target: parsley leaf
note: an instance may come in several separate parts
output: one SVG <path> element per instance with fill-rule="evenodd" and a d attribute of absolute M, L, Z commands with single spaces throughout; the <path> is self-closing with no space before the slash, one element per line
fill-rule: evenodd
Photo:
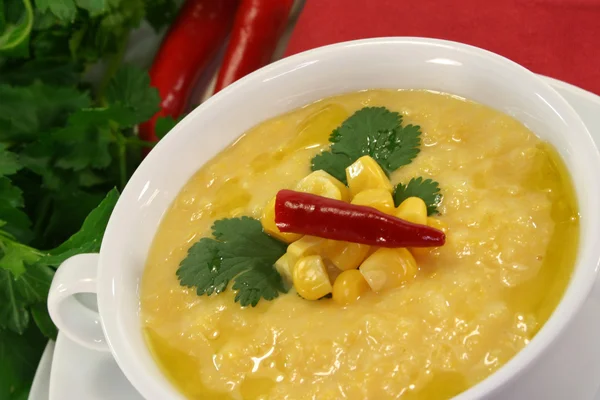
<path fill-rule="evenodd" d="M 57 125 L 63 125 L 67 119 L 68 113 L 90 106 L 91 100 L 88 93 L 69 87 L 57 87 L 36 82 L 28 86 L 13 86 L 0 84 L 0 98 L 4 101 L 0 102 L 0 140 L 39 140 L 41 132 L 46 131 Z"/>
<path fill-rule="evenodd" d="M 398 184 L 395 189 L 393 194 L 394 202 L 396 207 L 406 199 L 410 197 L 418 197 L 422 199 L 427 206 L 427 215 L 439 214 L 437 207 L 441 201 L 442 197 L 440 192 L 439 183 L 430 179 L 424 179 L 421 177 L 416 178 L 412 178 L 407 185 Z"/>
<path fill-rule="evenodd" d="M 20 299 L 28 304 L 32 304 L 37 302 L 41 302 L 45 303 L 47 297 L 54 273 L 54 270 L 42 263 L 39 262 L 28 267 L 26 272 L 20 277 L 14 280 L 16 290 L 19 295 Z"/>
<path fill-rule="evenodd" d="M 9 178 L 2 176 L 4 177 L 0 177 L 0 202 L 4 202 L 13 207 L 23 207 L 24 203 L 22 194 L 22 190 L 18 187 L 13 185 L 11 180 Z"/>
<path fill-rule="evenodd" d="M 286 245 L 263 232 L 261 223 L 254 219 L 247 217 L 217 220 L 212 227 L 214 239 L 208 238 L 201 239 L 189 249 L 187 257 L 180 263 L 177 273 L 181 286 L 196 287 L 197 295 L 219 293 L 227 288 L 229 282 L 233 281 L 232 289 L 238 291 L 234 300 L 244 306 L 256 306 L 261 298 L 271 300 L 279 296 L 279 292 L 286 292 L 281 276 L 277 273 L 273 266 L 276 260 L 286 252 Z"/>
<path fill-rule="evenodd" d="M 14 207 L 7 201 L 0 199 L 0 220 L 2 223 L 1 229 L 13 237 L 22 242 L 28 242 L 31 238 L 32 231 L 30 230 L 31 222 L 27 214 L 22 210 Z"/>
<path fill-rule="evenodd" d="M 23 333 L 29 327 L 31 317 L 43 333 L 49 337 L 54 337 L 56 330 L 47 313 L 45 302 L 48 294 L 54 271 L 50 266 L 56 266 L 69 257 L 80 253 L 97 252 L 109 217 L 118 197 L 116 189 L 111 191 L 101 203 L 85 220 L 80 230 L 61 245 L 45 254 L 26 245 L 17 242 L 7 233 L 0 230 L 0 248 L 2 252 L 0 260 L 0 328 L 7 329 L 19 334 Z"/>
<path fill-rule="evenodd" d="M 107 0 L 75 0 L 78 7 L 83 9 L 89 12 L 91 16 L 96 16 L 101 14 L 107 11 Z"/>
<path fill-rule="evenodd" d="M 14 241 L 5 241 L 2 245 L 2 258 L 0 258 L 0 268 L 10 271 L 16 279 L 26 272 L 26 265 L 35 263 L 40 258 L 41 253 L 30 247 Z"/>
<path fill-rule="evenodd" d="M 22 168 L 22 166 L 19 162 L 17 156 L 13 153 L 7 150 L 6 149 L 6 145 L 0 142 L 0 176 L 10 175 L 14 174 Z"/>
<path fill-rule="evenodd" d="M 35 4 L 42 13 L 48 10 L 58 18 L 64 21 L 74 21 L 77 11 L 74 0 L 35 0 Z"/>
<path fill-rule="evenodd" d="M 133 66 L 124 66 L 118 70 L 107 89 L 106 96 L 107 101 L 112 105 L 118 105 L 130 111 L 132 115 L 127 123 L 121 124 L 129 126 L 149 120 L 159 109 L 160 97 L 156 88 L 150 86 L 150 78 L 147 72 Z"/>
<path fill-rule="evenodd" d="M 44 12 L 48 10 L 58 18 L 63 21 L 73 21 L 77 15 L 77 7 L 88 11 L 92 17 L 99 15 L 107 10 L 107 0 L 35 0 L 37 6 L 40 11 Z"/>
<path fill-rule="evenodd" d="M 3 328 L 8 329 L 16 333 L 21 334 L 25 331 L 29 322 L 29 313 L 26 308 L 26 304 L 17 292 L 13 277 L 10 271 L 4 269 L 0 269 L 0 327 Z"/>
<path fill-rule="evenodd" d="M 45 302 L 43 303 L 38 303 L 31 307 L 31 315 L 37 326 L 45 337 L 56 340 L 58 330 L 51 319 Z"/>
<path fill-rule="evenodd" d="M 67 85 L 71 86 L 76 84 L 78 80 L 78 73 L 76 65 L 72 62 L 67 61 L 59 63 L 53 60 L 33 59 L 21 63 L 18 68 L 4 69 L 0 75 L 0 83 L 10 83 L 14 85 L 30 85 L 37 81 L 53 85 Z"/>
<path fill-rule="evenodd" d="M 83 109 L 76 112 L 69 117 L 69 125 L 52 133 L 52 140 L 59 142 L 64 146 L 64 152 L 56 161 L 56 166 L 65 169 L 71 169 L 75 171 L 80 171 L 88 167 L 101 169 L 107 167 L 112 160 L 109 148 L 112 141 L 111 131 L 109 124 L 109 120 L 101 118 L 103 110 L 91 109 Z"/>
<path fill-rule="evenodd" d="M 368 155 L 375 159 L 386 172 L 390 173 L 402 166 L 410 163 L 419 154 L 421 127 L 413 125 L 401 126 L 402 117 L 399 113 L 390 111 L 384 107 L 367 107 L 357 111 L 332 132 L 330 139 L 331 144 L 330 151 L 321 153 L 313 158 L 312 169 L 317 170 L 322 169 L 346 183 L 345 174 L 345 168 L 361 156 Z"/>
<path fill-rule="evenodd" d="M 108 193 L 103 201 L 86 217 L 80 230 L 73 235 L 62 244 L 54 249 L 49 251 L 47 256 L 41 260 L 44 264 L 52 266 L 58 266 L 65 260 L 70 257 L 77 254 L 99 252 L 102 238 L 112 212 L 119 196 L 117 189 L 113 189 Z"/>

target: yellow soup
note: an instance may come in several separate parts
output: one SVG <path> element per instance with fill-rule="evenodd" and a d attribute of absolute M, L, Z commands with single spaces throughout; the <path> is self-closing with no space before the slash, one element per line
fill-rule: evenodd
<path fill-rule="evenodd" d="M 574 267 L 579 230 L 576 203 L 568 174 L 556 152 L 515 119 L 484 106 L 452 96 L 425 91 L 394 91 L 371 90 L 328 98 L 257 125 L 202 168 L 188 182 L 165 215 L 148 257 L 141 293 L 142 322 L 150 349 L 170 380 L 190 399 L 447 399 L 487 377 L 523 349 L 544 324 L 560 300 Z M 292 290 L 271 301 L 261 300 L 256 307 L 243 307 L 234 302 L 235 292 L 230 289 L 218 295 L 197 296 L 194 290 L 180 286 L 175 272 L 192 244 L 211 233 L 211 224 L 217 219 L 245 215 L 259 219 L 266 204 L 280 189 L 292 188 L 310 172 L 311 158 L 329 146 L 328 138 L 331 132 L 354 112 L 366 106 L 384 106 L 403 115 L 404 122 L 422 126 L 421 151 L 413 162 L 396 170 L 390 177 L 394 185 L 417 176 L 438 180 L 443 196 L 438 219 L 449 228 L 444 247 L 415 251 L 418 267 L 415 280 L 383 293 L 368 292 L 346 307 L 328 299 L 308 302 Z"/>

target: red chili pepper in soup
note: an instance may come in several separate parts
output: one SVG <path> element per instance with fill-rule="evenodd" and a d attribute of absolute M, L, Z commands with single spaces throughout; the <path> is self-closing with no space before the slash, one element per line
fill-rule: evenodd
<path fill-rule="evenodd" d="M 445 244 L 445 234 L 441 231 L 425 225 L 414 224 L 384 213 L 371 207 L 350 204 L 345 202 L 316 195 L 288 190 L 280 190 L 276 196 L 275 209 L 275 222 L 281 232 L 304 234 L 330 239 L 390 248 L 405 247 L 437 247 Z"/>

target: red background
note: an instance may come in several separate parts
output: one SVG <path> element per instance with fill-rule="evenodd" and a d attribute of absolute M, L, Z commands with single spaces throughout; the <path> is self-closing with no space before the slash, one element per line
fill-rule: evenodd
<path fill-rule="evenodd" d="M 356 39 L 383 36 L 422 36 L 458 41 L 487 49 L 507 57 L 536 72 L 571 83 L 600 95 L 600 0 L 336 0 L 307 0 L 289 42 L 286 55 L 292 54 L 323 45 Z"/>

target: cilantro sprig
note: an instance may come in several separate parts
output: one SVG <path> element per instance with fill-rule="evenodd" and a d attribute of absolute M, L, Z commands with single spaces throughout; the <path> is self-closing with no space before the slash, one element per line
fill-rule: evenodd
<path fill-rule="evenodd" d="M 212 228 L 214 238 L 202 238 L 190 248 L 186 257 L 180 264 L 177 274 L 181 285 L 186 287 L 195 288 L 198 295 L 207 295 L 222 293 L 233 280 L 232 290 L 238 291 L 234 300 L 244 306 L 256 306 L 260 299 L 271 300 L 286 292 L 282 279 L 274 267 L 274 263 L 286 252 L 286 245 L 263 232 L 261 223 L 257 220 L 247 217 L 217 220 Z"/>
<path fill-rule="evenodd" d="M 394 202 L 396 207 L 400 205 L 405 200 L 410 197 L 418 197 L 422 199 L 427 206 L 427 214 L 429 215 L 440 214 L 437 208 L 441 201 L 442 197 L 439 186 L 439 183 L 430 179 L 423 179 L 421 176 L 416 178 L 412 178 L 407 184 L 398 184 L 395 189 L 393 195 Z"/>
<path fill-rule="evenodd" d="M 421 131 L 419 126 L 413 125 L 402 126 L 402 117 L 399 113 L 391 111 L 384 107 L 367 107 L 357 111 L 332 132 L 329 139 L 331 143 L 330 150 L 317 155 L 312 159 L 312 171 L 324 170 L 346 184 L 346 176 L 345 169 L 361 156 L 368 155 L 375 159 L 388 174 L 402 166 L 409 164 L 419 153 Z"/>

